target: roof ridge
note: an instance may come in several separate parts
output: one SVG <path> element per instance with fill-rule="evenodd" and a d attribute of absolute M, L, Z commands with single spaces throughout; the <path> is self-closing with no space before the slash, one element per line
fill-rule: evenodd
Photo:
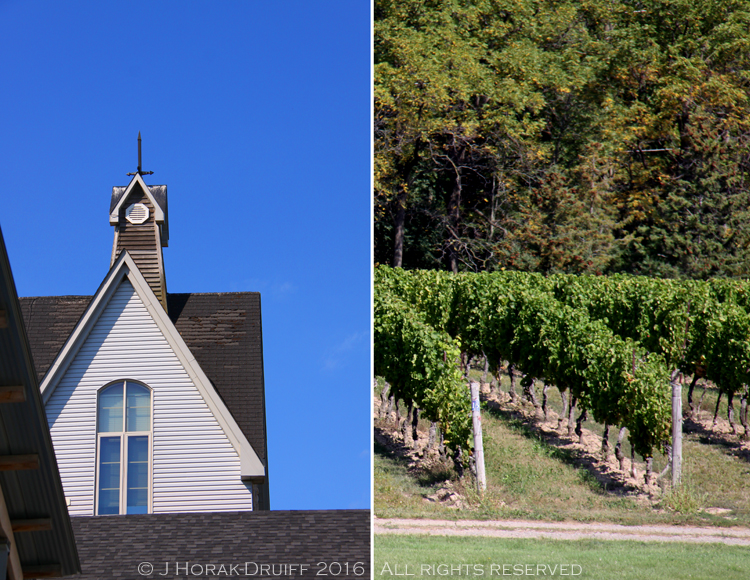
<path fill-rule="evenodd" d="M 230 292 L 167 292 L 168 296 L 187 295 L 237 295 L 256 294 L 260 294 L 260 291 L 234 291 Z"/>
<path fill-rule="evenodd" d="M 92 298 L 93 295 L 47 295 L 45 296 L 23 296 L 18 299 L 30 299 L 49 298 L 53 298 L 57 299 L 62 298 Z"/>
<path fill-rule="evenodd" d="M 237 295 L 258 294 L 262 293 L 259 291 L 234 291 L 230 292 L 168 292 L 166 296 L 195 295 Z M 27 299 L 52 298 L 56 299 L 69 298 L 91 298 L 94 296 L 90 294 L 88 295 L 47 295 L 25 296 L 18 297 L 21 299 Z"/>

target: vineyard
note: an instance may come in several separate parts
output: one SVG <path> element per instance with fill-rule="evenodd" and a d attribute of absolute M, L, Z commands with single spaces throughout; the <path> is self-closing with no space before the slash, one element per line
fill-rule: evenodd
<path fill-rule="evenodd" d="M 727 419 L 735 436 L 747 438 L 747 401 L 750 378 L 750 283 L 736 280 L 662 280 L 622 275 L 605 276 L 543 275 L 517 272 L 455 274 L 436 271 L 407 271 L 380 266 L 375 273 L 375 373 L 388 381 L 388 395 L 407 404 L 411 415 L 432 421 L 440 439 L 459 465 L 471 456 L 471 407 L 465 375 L 471 361 L 483 360 L 487 371 L 496 374 L 503 368 L 519 379 L 526 393 L 538 381 L 544 385 L 543 407 L 548 388 L 557 388 L 563 400 L 569 433 L 580 433 L 581 423 L 590 417 L 605 426 L 605 437 L 611 427 L 619 429 L 619 443 L 626 432 L 632 449 L 646 460 L 648 481 L 654 451 L 670 452 L 672 391 L 681 374 L 689 379 L 688 400 L 692 412 L 692 392 L 699 378 L 712 382 L 727 401 Z M 739 396 L 740 408 L 736 418 L 733 404 Z"/>

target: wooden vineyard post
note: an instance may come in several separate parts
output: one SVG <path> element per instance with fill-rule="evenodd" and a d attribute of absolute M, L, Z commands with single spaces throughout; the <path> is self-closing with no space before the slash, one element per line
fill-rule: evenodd
<path fill-rule="evenodd" d="M 672 385 L 672 420 L 673 424 L 672 429 L 672 484 L 673 488 L 677 488 L 680 484 L 681 476 L 682 445 L 682 408 L 681 385 L 677 378 L 679 372 L 675 370 L 672 374 L 671 387 Z"/>
<path fill-rule="evenodd" d="M 477 483 L 480 496 L 486 489 L 486 480 L 481 423 L 479 393 L 479 383 L 475 382 L 470 382 L 473 430 Z"/>

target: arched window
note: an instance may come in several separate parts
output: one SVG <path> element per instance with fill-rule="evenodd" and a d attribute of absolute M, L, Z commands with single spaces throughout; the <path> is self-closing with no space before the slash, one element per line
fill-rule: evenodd
<path fill-rule="evenodd" d="M 97 414 L 97 515 L 148 513 L 150 505 L 152 406 L 151 389 L 141 384 L 127 380 L 109 385 L 99 391 Z"/>

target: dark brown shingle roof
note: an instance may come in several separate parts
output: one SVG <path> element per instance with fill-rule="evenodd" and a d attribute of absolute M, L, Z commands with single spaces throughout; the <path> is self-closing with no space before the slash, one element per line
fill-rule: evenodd
<path fill-rule="evenodd" d="M 192 353 L 222 399 L 268 471 L 266 434 L 260 294 L 249 292 L 232 293 L 168 294 L 169 316 Z M 22 297 L 20 301 L 36 369 L 40 382 L 86 309 L 92 298 L 88 296 Z M 267 482 L 261 491 L 266 497 L 261 505 L 267 502 Z"/>
<path fill-rule="evenodd" d="M 218 293 L 214 294 L 168 294 L 169 315 L 183 339 L 231 412 L 238 424 L 261 459 L 265 461 L 265 421 L 257 419 L 265 414 L 260 293 Z"/>
<path fill-rule="evenodd" d="M 92 296 L 46 296 L 19 299 L 37 374 L 40 383 L 60 350 L 80 319 L 91 300 Z"/>
<path fill-rule="evenodd" d="M 263 578 L 314 578 L 319 571 L 339 579 L 362 580 L 370 578 L 370 510 L 321 510 L 316 511 L 236 512 L 131 515 L 72 518 L 76 541 L 82 564 L 81 580 L 112 578 L 122 579 L 233 576 Z M 277 565 L 269 574 L 258 573 L 261 565 Z M 185 575 L 184 568 L 186 562 L 197 567 Z M 205 573 L 206 564 L 216 565 L 213 571 Z M 230 566 L 235 564 L 240 566 L 232 575 Z M 301 564 L 308 566 L 305 572 L 299 573 Z M 175 572 L 175 563 L 180 565 L 181 574 Z M 226 570 L 223 575 L 218 567 L 223 564 Z M 251 563 L 246 576 L 244 564 Z M 339 563 L 328 570 L 332 563 Z"/>

